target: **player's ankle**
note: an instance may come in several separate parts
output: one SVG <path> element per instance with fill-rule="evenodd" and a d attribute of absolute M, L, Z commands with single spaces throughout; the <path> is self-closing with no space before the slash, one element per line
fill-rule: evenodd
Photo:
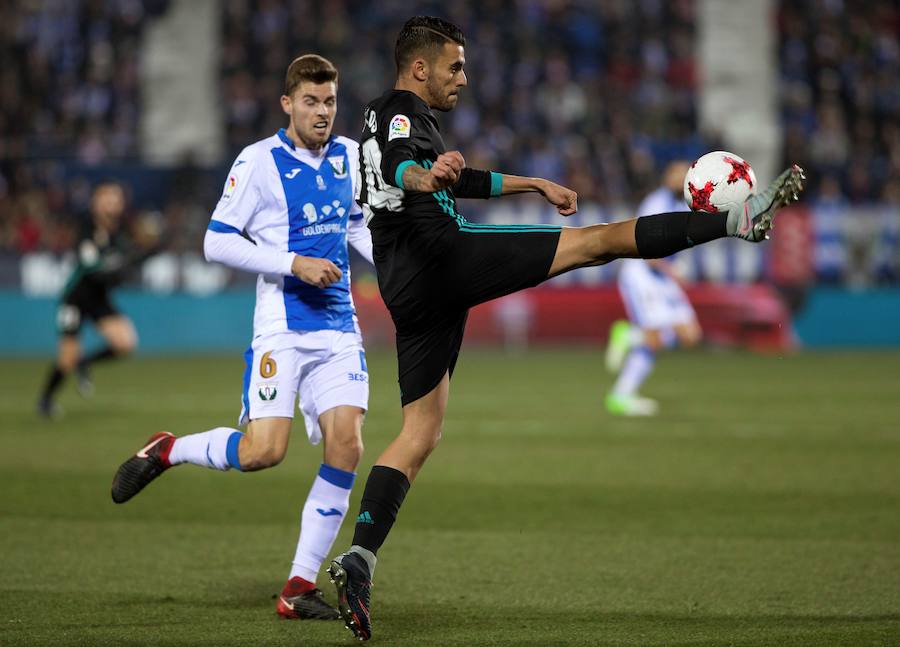
<path fill-rule="evenodd" d="M 283 595 L 288 595 L 292 596 L 301 595 L 316 588 L 316 584 L 306 579 L 299 576 L 290 576 L 282 592 Z"/>

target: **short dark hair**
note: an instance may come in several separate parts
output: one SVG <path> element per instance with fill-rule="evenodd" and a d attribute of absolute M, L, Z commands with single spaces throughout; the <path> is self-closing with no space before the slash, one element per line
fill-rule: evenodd
<path fill-rule="evenodd" d="M 125 189 L 121 181 L 113 177 L 102 177 L 92 185 L 91 191 L 92 195 L 98 193 L 100 190 L 108 188 L 116 188 L 120 190 L 124 193 Z"/>
<path fill-rule="evenodd" d="M 285 95 L 291 96 L 293 92 L 302 82 L 307 81 L 317 84 L 337 81 L 338 72 L 335 66 L 327 59 L 315 54 L 307 54 L 294 59 L 288 67 L 285 78 Z"/>
<path fill-rule="evenodd" d="M 405 23 L 397 39 L 395 47 L 395 61 L 398 72 L 412 61 L 415 56 L 426 50 L 429 57 L 433 55 L 449 41 L 465 47 L 465 38 L 460 28 L 452 23 L 437 17 L 429 16 L 415 16 Z"/>

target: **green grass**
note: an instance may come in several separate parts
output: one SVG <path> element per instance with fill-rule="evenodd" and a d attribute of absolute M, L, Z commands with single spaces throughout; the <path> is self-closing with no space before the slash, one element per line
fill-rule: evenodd
<path fill-rule="evenodd" d="M 900 353 L 806 354 L 781 358 L 707 353 L 666 356 L 645 391 L 661 400 L 662 415 L 652 420 L 610 419 L 600 408 L 601 395 L 609 383 L 596 350 L 543 351 L 515 357 L 469 348 L 455 377 L 444 438 L 415 484 L 382 552 L 373 595 L 375 643 L 388 645 L 900 645 Z M 68 413 L 60 423 L 40 422 L 31 411 L 45 362 L 4 360 L 0 378 L 0 609 L 0 645 L 243 645 L 354 644 L 340 624 L 278 621 L 272 600 L 287 575 L 298 529 L 299 511 L 321 455 L 298 429 L 285 464 L 256 474 L 216 473 L 187 465 L 172 472 L 124 507 L 110 502 L 109 485 L 116 466 L 158 428 L 182 434 L 234 423 L 243 362 L 237 352 L 233 358 L 142 359 L 96 368 L 98 395 L 90 402 L 80 401 L 69 384 L 61 400 Z M 365 430 L 367 448 L 361 477 L 399 428 L 399 408 L 392 356 L 371 352 L 372 402 Z M 346 523 L 335 548 L 347 546 L 353 526 Z"/>

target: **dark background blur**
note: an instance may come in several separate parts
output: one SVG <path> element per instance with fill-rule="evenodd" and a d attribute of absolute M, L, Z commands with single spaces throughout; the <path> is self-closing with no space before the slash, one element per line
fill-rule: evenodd
<path fill-rule="evenodd" d="M 577 189 L 582 210 L 575 225 L 627 217 L 643 195 L 654 188 L 665 162 L 723 148 L 749 158 L 762 182 L 793 161 L 806 167 L 810 185 L 795 215 L 799 235 L 786 244 L 737 251 L 726 245 L 679 260 L 687 279 L 720 282 L 770 282 L 793 288 L 878 289 L 890 296 L 900 283 L 900 7 L 896 0 L 854 1 L 827 0 L 761 1 L 755 7 L 730 10 L 711 0 L 642 1 L 482 0 L 475 2 L 290 2 L 283 0 L 25 0 L 0 6 L 0 289 L 51 298 L 60 287 L 77 230 L 84 221 L 91 185 L 103 177 L 121 179 L 129 189 L 129 221 L 150 218 L 165 228 L 166 252 L 146 266 L 133 284 L 154 292 L 208 294 L 253 282 L 201 261 L 202 236 L 232 160 L 241 148 L 276 131 L 287 122 L 278 104 L 286 64 L 301 53 L 320 52 L 340 69 L 339 108 L 335 132 L 357 138 L 363 105 L 393 84 L 393 42 L 404 21 L 414 13 L 435 13 L 459 23 L 466 35 L 468 85 L 456 110 L 441 116 L 448 147 L 462 149 L 470 166 L 551 178 Z M 462 205 L 467 217 L 489 221 L 553 221 L 553 212 L 528 199 Z M 718 95 L 734 96 L 736 88 L 763 99 L 755 117 L 705 109 Z M 615 267 L 583 269 L 565 284 L 606 285 L 615 277 Z M 765 140 L 755 160 L 735 132 Z M 742 36 L 761 45 L 718 46 Z M 751 12 L 729 17 L 723 10 Z M 372 269 L 359 265 L 360 278 Z"/>

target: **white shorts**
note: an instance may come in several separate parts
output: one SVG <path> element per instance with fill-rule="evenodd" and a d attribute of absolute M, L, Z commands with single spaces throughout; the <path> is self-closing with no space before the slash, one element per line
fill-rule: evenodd
<path fill-rule="evenodd" d="M 640 328 L 654 330 L 667 329 L 680 324 L 686 324 L 696 320 L 695 312 L 682 289 L 675 280 L 663 273 L 655 270 L 643 260 L 630 259 L 623 260 L 618 279 L 618 287 L 630 320 Z"/>
<path fill-rule="evenodd" d="M 251 420 L 269 417 L 294 417 L 295 401 L 298 395 L 309 440 L 314 445 L 319 443 L 322 434 L 317 421 L 321 414 L 335 407 L 345 405 L 367 409 L 369 389 L 366 361 L 359 333 L 324 330 L 308 332 L 282 332 L 264 335 L 255 338 L 245 354 L 246 366 L 243 385 L 242 409 L 238 425 L 245 425 Z"/>

